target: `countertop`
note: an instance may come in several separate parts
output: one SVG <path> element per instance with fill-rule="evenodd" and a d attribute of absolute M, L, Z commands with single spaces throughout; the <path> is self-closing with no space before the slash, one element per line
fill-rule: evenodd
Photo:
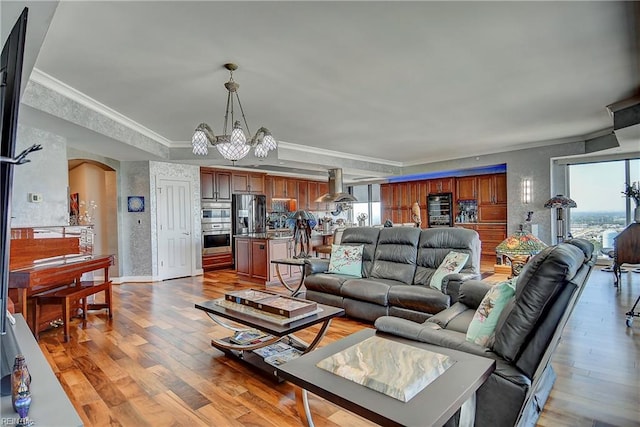
<path fill-rule="evenodd" d="M 279 229 L 277 230 L 270 230 L 265 233 L 254 233 L 234 235 L 233 237 L 236 238 L 263 239 L 266 240 L 284 240 L 293 238 L 293 231 L 289 229 Z M 332 236 L 334 233 L 326 233 L 313 231 L 311 236 L 316 237 L 320 236 L 323 237 Z"/>
<path fill-rule="evenodd" d="M 293 238 L 293 233 L 289 231 L 285 232 L 278 232 L 256 233 L 242 234 L 232 236 L 235 238 L 256 239 L 265 240 L 287 240 Z"/>

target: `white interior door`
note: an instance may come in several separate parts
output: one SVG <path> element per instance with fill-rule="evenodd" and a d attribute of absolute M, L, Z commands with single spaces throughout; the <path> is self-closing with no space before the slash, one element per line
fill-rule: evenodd
<path fill-rule="evenodd" d="M 192 268 L 193 252 L 191 202 L 190 181 L 184 180 L 159 178 L 158 185 L 158 262 L 159 278 L 163 280 L 192 275 Z"/>

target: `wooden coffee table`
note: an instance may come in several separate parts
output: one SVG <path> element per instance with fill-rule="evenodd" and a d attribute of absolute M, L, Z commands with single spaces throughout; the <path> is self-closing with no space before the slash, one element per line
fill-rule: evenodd
<path fill-rule="evenodd" d="M 302 421 L 308 426 L 313 426 L 307 398 L 307 390 L 327 400 L 378 424 L 388 426 L 440 426 L 446 423 L 486 380 L 496 367 L 494 360 L 454 350 L 414 341 L 383 333 L 378 333 L 373 329 L 365 329 L 343 339 L 330 344 L 277 367 L 277 375 L 299 387 L 296 391 L 297 408 Z M 448 356 L 456 362 L 406 403 L 315 366 L 318 362 L 374 335 L 394 341 Z"/>
<path fill-rule="evenodd" d="M 270 335 L 269 339 L 260 342 L 243 345 L 231 343 L 228 338 L 211 340 L 211 345 L 223 352 L 228 356 L 236 358 L 256 367 L 271 376 L 278 376 L 274 367 L 264 361 L 262 357 L 252 351 L 278 342 L 283 341 L 306 354 L 316 348 L 324 336 L 333 318 L 344 315 L 344 309 L 321 304 L 317 304 L 318 312 L 291 322 L 283 324 L 274 323 L 273 321 L 265 320 L 264 316 L 259 317 L 240 307 L 236 310 L 230 309 L 220 305 L 215 299 L 195 304 L 195 308 L 202 310 L 216 323 L 231 331 L 239 332 L 257 329 Z M 320 323 L 323 324 L 311 343 L 307 343 L 294 335 L 294 333 Z M 247 326 L 248 328 L 237 327 L 224 321 L 224 319 Z"/>

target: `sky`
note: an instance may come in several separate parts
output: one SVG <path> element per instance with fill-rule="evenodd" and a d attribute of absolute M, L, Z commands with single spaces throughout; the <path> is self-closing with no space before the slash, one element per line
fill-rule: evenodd
<path fill-rule="evenodd" d="M 576 165 L 570 165 L 570 197 L 576 202 L 577 206 L 573 211 L 590 212 L 625 211 L 626 198 L 623 194 L 625 179 L 625 161 L 610 162 Z M 630 160 L 630 182 L 640 181 L 640 159 Z M 632 201 L 632 208 L 635 206 Z"/>

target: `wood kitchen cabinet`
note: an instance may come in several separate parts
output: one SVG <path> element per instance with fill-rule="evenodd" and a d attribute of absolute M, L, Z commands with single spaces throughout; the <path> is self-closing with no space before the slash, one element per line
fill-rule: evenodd
<path fill-rule="evenodd" d="M 268 240 L 256 239 L 252 239 L 251 244 L 251 266 L 250 270 L 252 279 L 258 279 L 266 281 L 267 279 L 269 259 L 268 254 Z"/>
<path fill-rule="evenodd" d="M 297 185 L 297 205 L 299 210 L 309 210 L 308 186 L 308 182 L 305 180 L 298 180 Z"/>
<path fill-rule="evenodd" d="M 286 183 L 287 179 L 283 177 L 277 176 L 272 176 L 272 198 L 287 198 L 286 192 L 287 188 Z"/>
<path fill-rule="evenodd" d="M 382 210 L 382 223 L 388 219 L 397 224 L 413 222 L 411 209 L 416 200 L 421 208 L 421 218 L 426 219 L 426 197 L 427 186 L 426 181 L 411 181 L 401 183 L 381 184 L 381 189 L 380 198 Z"/>
<path fill-rule="evenodd" d="M 201 184 L 201 199 L 205 200 L 220 201 L 231 201 L 231 184 L 232 176 L 231 172 L 206 168 L 201 168 L 200 178 Z"/>
<path fill-rule="evenodd" d="M 273 210 L 272 206 L 273 190 L 273 177 L 269 175 L 265 176 L 265 183 L 264 181 L 265 192 L 264 193 L 266 197 L 266 208 L 267 212 L 271 212 Z"/>
<path fill-rule="evenodd" d="M 385 183 L 380 185 L 380 199 L 381 205 L 383 210 L 392 208 L 393 198 L 392 188 L 392 184 Z"/>
<path fill-rule="evenodd" d="M 231 253 L 227 253 L 223 254 L 202 255 L 202 267 L 204 271 L 211 270 L 221 268 L 227 268 L 233 266 L 233 259 Z"/>
<path fill-rule="evenodd" d="M 258 239 L 247 237 L 236 237 L 236 243 L 235 264 L 237 274 L 245 280 L 264 284 L 267 279 L 268 269 L 268 239 Z"/>
<path fill-rule="evenodd" d="M 428 194 L 437 193 L 454 193 L 454 178 L 452 177 L 448 178 L 434 179 L 428 180 Z"/>
<path fill-rule="evenodd" d="M 328 182 L 319 182 L 317 183 L 318 191 L 318 197 L 320 197 L 328 193 L 329 191 Z"/>
<path fill-rule="evenodd" d="M 506 224 L 493 224 L 475 223 L 473 224 L 456 224 L 457 227 L 460 227 L 474 230 L 478 232 L 481 243 L 481 257 L 484 261 L 495 262 L 496 258 L 496 248 L 506 237 Z"/>
<path fill-rule="evenodd" d="M 404 189 L 401 193 L 401 200 L 402 198 L 401 207 L 406 208 L 412 209 L 411 208 L 415 202 L 419 202 L 419 185 L 418 181 L 408 182 L 404 183 Z"/>
<path fill-rule="evenodd" d="M 235 241 L 235 267 L 238 275 L 241 276 L 247 276 L 247 277 L 251 275 L 251 238 L 243 238 L 237 237 Z"/>
<path fill-rule="evenodd" d="M 506 196 L 507 193 L 506 188 L 506 174 L 502 173 L 497 174 L 483 175 L 477 177 L 478 187 L 478 205 L 505 204 L 507 203 Z"/>
<path fill-rule="evenodd" d="M 455 200 L 473 200 L 477 199 L 477 176 L 468 176 L 466 177 L 462 177 L 456 178 L 456 191 Z"/>
<path fill-rule="evenodd" d="M 232 178 L 232 189 L 233 193 L 240 193 L 265 194 L 265 174 L 245 172 L 234 172 Z"/>
<path fill-rule="evenodd" d="M 244 280 L 265 285 L 280 284 L 279 280 L 277 276 L 275 264 L 270 263 L 273 259 L 291 258 L 294 254 L 294 249 L 293 240 L 289 238 L 281 239 L 263 239 L 247 237 L 236 237 L 236 273 Z M 291 281 L 294 282 L 299 281 L 301 274 L 300 268 L 296 266 L 281 265 L 279 267 L 282 278 L 287 282 Z"/>
<path fill-rule="evenodd" d="M 506 173 L 483 175 L 477 177 L 478 187 L 478 218 L 479 222 L 506 222 L 507 215 L 506 190 Z"/>
<path fill-rule="evenodd" d="M 481 243 L 481 256 L 488 261 L 495 261 L 496 257 L 496 248 L 506 237 L 506 225 L 498 224 L 485 224 L 481 223 L 477 225 L 477 230 L 480 236 Z"/>
<path fill-rule="evenodd" d="M 297 180 L 284 177 L 280 176 L 273 176 L 273 189 L 272 198 L 286 198 L 290 199 L 297 198 Z"/>
<path fill-rule="evenodd" d="M 404 190 L 400 184 L 399 183 L 396 183 L 392 184 L 392 207 L 397 209 L 401 207 L 403 203 L 403 196 Z"/>
<path fill-rule="evenodd" d="M 323 193 L 320 194 L 318 190 L 318 182 L 314 181 L 308 181 L 307 189 L 308 191 L 308 201 L 309 210 L 316 211 L 321 209 L 319 205 L 316 201 Z"/>

